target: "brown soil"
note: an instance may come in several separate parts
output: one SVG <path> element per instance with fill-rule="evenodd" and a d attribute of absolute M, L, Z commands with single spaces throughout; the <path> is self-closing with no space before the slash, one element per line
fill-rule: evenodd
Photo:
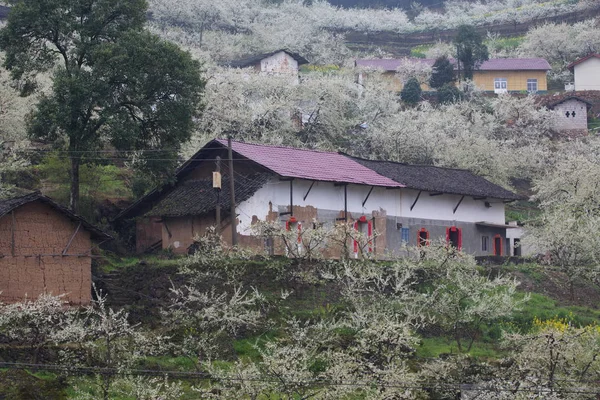
<path fill-rule="evenodd" d="M 510 274 L 514 275 L 521 284 L 519 289 L 526 292 L 535 292 L 549 297 L 557 301 L 557 305 L 571 306 L 569 305 L 581 306 L 598 309 L 600 306 L 600 289 L 599 287 L 581 279 L 576 281 L 574 285 L 574 299 L 572 299 L 566 275 L 557 271 L 548 271 L 540 272 L 541 277 L 537 276 L 533 277 L 520 271 L 515 271 Z"/>

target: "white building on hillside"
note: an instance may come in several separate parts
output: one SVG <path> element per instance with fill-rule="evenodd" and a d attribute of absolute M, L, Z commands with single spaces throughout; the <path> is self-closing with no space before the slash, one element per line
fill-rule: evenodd
<path fill-rule="evenodd" d="M 567 68 L 574 73 L 574 86 L 573 90 L 577 91 L 590 90 L 600 90 L 600 54 L 591 54 L 570 64 Z"/>

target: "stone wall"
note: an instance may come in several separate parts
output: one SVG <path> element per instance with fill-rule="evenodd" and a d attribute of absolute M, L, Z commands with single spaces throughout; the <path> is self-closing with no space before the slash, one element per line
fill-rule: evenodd
<path fill-rule="evenodd" d="M 0 301 L 18 301 L 25 298 L 34 299 L 41 294 L 65 295 L 65 300 L 73 304 L 87 304 L 91 299 L 91 242 L 90 233 L 81 226 L 74 236 L 78 224 L 53 208 L 40 202 L 33 202 L 20 207 L 0 219 Z M 66 255 L 62 254 L 73 236 Z"/>

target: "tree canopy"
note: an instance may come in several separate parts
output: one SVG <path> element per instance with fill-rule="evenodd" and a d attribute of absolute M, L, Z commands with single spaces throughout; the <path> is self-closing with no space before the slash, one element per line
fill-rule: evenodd
<path fill-rule="evenodd" d="M 473 79 L 473 71 L 484 61 L 488 60 L 489 56 L 487 47 L 483 42 L 481 35 L 476 30 L 474 26 L 468 25 L 461 25 L 458 29 L 457 35 L 454 40 L 454 43 L 456 47 L 457 59 L 459 60 L 462 73 L 464 79 Z"/>
<path fill-rule="evenodd" d="M 429 86 L 436 89 L 440 88 L 446 84 L 451 83 L 455 80 L 454 73 L 454 67 L 446 55 L 441 57 L 437 58 L 433 66 L 431 77 L 429 82 Z"/>
<path fill-rule="evenodd" d="M 405 84 L 401 92 L 401 97 L 403 101 L 409 104 L 415 104 L 419 102 L 421 98 L 422 90 L 419 81 L 415 78 L 411 76 Z"/>
<path fill-rule="evenodd" d="M 145 0 L 122 1 L 118 0 L 55 0 L 15 1 L 6 26 L 0 33 L 0 46 L 6 53 L 5 66 L 27 94 L 35 85 L 35 78 L 38 73 L 54 68 L 52 74 L 53 83 L 51 93 L 42 96 L 28 123 L 28 130 L 31 138 L 52 143 L 71 159 L 71 186 L 70 207 L 76 211 L 79 197 L 79 168 L 82 163 L 102 161 L 99 151 L 110 146 L 111 150 L 128 152 L 122 158 L 128 159 L 135 154 L 139 165 L 161 175 L 167 173 L 175 163 L 180 145 L 189 139 L 204 86 L 200 63 L 192 59 L 188 53 L 144 30 L 147 8 Z"/>

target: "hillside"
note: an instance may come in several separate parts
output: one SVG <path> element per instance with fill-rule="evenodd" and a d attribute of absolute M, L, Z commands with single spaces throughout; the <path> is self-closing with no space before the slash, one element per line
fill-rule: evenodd
<path fill-rule="evenodd" d="M 406 34 L 400 34 L 393 32 L 364 32 L 349 30 L 344 32 L 347 46 L 356 53 L 362 53 L 371 54 L 378 48 L 385 52 L 399 57 L 410 55 L 413 48 L 425 45 L 433 45 L 440 41 L 445 42 L 452 42 L 457 33 L 457 29 L 430 29 L 425 31 Z M 540 17 L 528 21 L 482 25 L 477 25 L 476 29 L 484 38 L 488 33 L 498 35 L 502 37 L 518 37 L 523 36 L 533 27 L 539 26 L 545 23 L 559 23 L 572 24 L 600 16 L 600 3 L 597 6 L 585 12 L 572 12 L 554 16 Z"/>

